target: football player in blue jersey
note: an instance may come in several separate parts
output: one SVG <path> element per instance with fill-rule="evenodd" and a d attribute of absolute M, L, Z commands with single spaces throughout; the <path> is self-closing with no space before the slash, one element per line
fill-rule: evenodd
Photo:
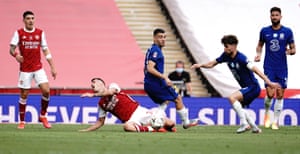
<path fill-rule="evenodd" d="M 171 101 L 175 103 L 176 110 L 180 117 L 183 123 L 183 128 L 186 129 L 190 127 L 198 125 L 198 119 L 188 119 L 188 112 L 183 103 L 182 98 L 172 87 L 172 83 L 168 76 L 164 74 L 164 56 L 162 50 L 162 48 L 165 46 L 166 34 L 165 30 L 158 28 L 153 31 L 153 44 L 148 50 L 145 57 L 144 68 L 144 90 L 153 101 L 157 104 L 159 104 L 159 108 L 165 111 L 167 104 Z"/>
<path fill-rule="evenodd" d="M 251 61 L 249 61 L 245 55 L 237 50 L 238 40 L 235 35 L 226 35 L 220 40 L 224 46 L 224 52 L 217 58 L 209 62 L 202 64 L 194 64 L 190 67 L 193 69 L 198 68 L 211 68 L 221 63 L 226 62 L 233 75 L 241 87 L 241 89 L 232 93 L 229 97 L 229 100 L 233 108 L 236 112 L 240 119 L 241 127 L 237 129 L 236 133 L 242 133 L 248 130 L 252 129 L 252 133 L 260 133 L 261 129 L 257 127 L 254 120 L 250 116 L 243 107 L 247 106 L 255 99 L 259 96 L 261 89 L 259 84 L 257 80 L 254 75 L 255 72 L 259 77 L 263 79 L 267 85 L 273 88 L 281 87 L 278 83 L 274 83 L 269 80 L 267 76 L 262 73 Z"/>
<path fill-rule="evenodd" d="M 259 39 L 258 44 L 256 48 L 256 52 L 255 61 L 257 62 L 261 61 L 262 49 L 265 43 L 265 55 L 263 69 L 264 67 L 264 73 L 268 76 L 271 81 L 280 83 L 281 87 L 280 89 L 276 89 L 270 88 L 267 84 L 265 85 L 267 94 L 264 101 L 265 109 L 264 125 L 267 129 L 271 126 L 272 129 L 279 129 L 278 124 L 278 120 L 281 112 L 283 108 L 284 99 L 284 92 L 287 87 L 288 72 L 287 61 L 287 55 L 293 55 L 296 53 L 294 40 L 293 33 L 291 29 L 280 24 L 282 16 L 281 15 L 281 9 L 277 7 L 272 7 L 270 11 L 270 16 L 272 25 L 262 28 L 259 35 Z M 276 98 L 274 106 L 274 119 L 271 125 L 270 117 L 270 113 L 269 112 L 273 102 L 273 99 L 276 94 Z"/>

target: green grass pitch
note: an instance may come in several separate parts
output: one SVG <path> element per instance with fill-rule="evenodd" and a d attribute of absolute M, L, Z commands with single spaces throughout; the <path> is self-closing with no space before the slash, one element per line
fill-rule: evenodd
<path fill-rule="evenodd" d="M 27 124 L 25 130 L 18 130 L 16 124 L 0 124 L 0 154 L 64 154 L 127 154 L 186 154 L 190 153 L 205 154 L 211 153 L 216 154 L 265 154 L 269 153 L 274 154 L 296 154 L 300 153 L 300 127 L 296 126 L 289 126 L 281 127 L 280 130 L 262 129 L 264 131 L 260 134 L 252 134 L 250 131 L 242 134 L 236 134 L 235 131 L 239 126 L 198 126 L 185 130 L 178 124 L 176 133 L 132 133 L 124 132 L 121 125 L 106 125 L 97 131 L 81 133 L 78 130 L 88 127 L 88 125 L 54 124 L 51 129 L 44 129 L 41 124 Z"/>

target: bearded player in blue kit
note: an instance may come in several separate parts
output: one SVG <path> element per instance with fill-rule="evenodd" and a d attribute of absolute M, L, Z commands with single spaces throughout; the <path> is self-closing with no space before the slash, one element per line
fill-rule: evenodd
<path fill-rule="evenodd" d="M 291 29 L 280 24 L 281 17 L 281 9 L 277 7 L 272 7 L 270 11 L 270 16 L 272 24 L 273 25 L 262 28 L 260 32 L 258 44 L 256 48 L 256 53 L 255 61 L 258 62 L 261 60 L 262 49 L 265 43 L 266 44 L 265 49 L 264 69 L 264 73 L 269 77 L 271 81 L 280 83 L 281 86 L 282 87 L 276 90 L 272 88 L 265 84 L 267 94 L 264 101 L 265 110 L 264 125 L 266 129 L 270 127 L 275 130 L 279 129 L 278 123 L 280 114 L 283 109 L 284 99 L 283 101 L 284 92 L 287 87 L 288 72 L 287 61 L 287 55 L 294 55 L 296 52 L 294 40 L 293 33 Z M 271 126 L 270 115 L 269 111 L 272 105 L 275 94 L 276 94 L 276 98 L 274 106 L 274 118 Z"/>
<path fill-rule="evenodd" d="M 258 97 L 260 93 L 261 89 L 259 84 L 257 80 L 254 75 L 255 72 L 260 78 L 264 80 L 267 85 L 273 88 L 277 88 L 281 86 L 277 83 L 271 82 L 266 75 L 265 75 L 250 61 L 249 61 L 245 55 L 237 50 L 238 40 L 236 36 L 232 35 L 226 35 L 220 40 L 224 46 L 224 52 L 216 59 L 206 63 L 202 64 L 193 64 L 191 68 L 193 69 L 202 67 L 203 68 L 212 68 L 218 64 L 226 62 L 233 75 L 241 87 L 241 89 L 236 91 L 231 94 L 228 98 L 233 108 L 239 117 L 241 123 L 241 127 L 237 129 L 236 133 L 242 133 L 252 129 L 252 133 L 260 133 L 261 129 L 257 127 L 254 121 L 243 107 L 245 107 L 252 103 L 252 101 Z"/>
<path fill-rule="evenodd" d="M 153 31 L 153 44 L 148 50 L 145 57 L 144 70 L 144 89 L 150 98 L 157 104 L 159 104 L 159 109 L 165 111 L 166 108 L 169 101 L 174 101 L 176 109 L 183 123 L 183 128 L 186 129 L 198 125 L 198 119 L 188 119 L 188 112 L 183 103 L 182 98 L 172 87 L 172 83 L 170 79 L 164 73 L 164 57 L 161 48 L 165 46 L 166 33 L 162 28 L 158 28 Z"/>

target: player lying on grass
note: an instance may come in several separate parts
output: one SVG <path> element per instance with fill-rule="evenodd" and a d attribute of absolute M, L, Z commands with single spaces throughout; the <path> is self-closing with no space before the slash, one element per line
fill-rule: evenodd
<path fill-rule="evenodd" d="M 141 106 L 138 102 L 134 100 L 127 94 L 121 91 L 120 87 L 115 83 L 110 84 L 108 88 L 105 86 L 105 82 L 100 78 L 93 78 L 91 81 L 91 87 L 95 93 L 90 93 L 88 92 L 81 95 L 81 97 L 101 97 L 98 104 L 99 115 L 98 119 L 95 124 L 87 128 L 79 131 L 93 131 L 100 128 L 104 125 L 105 119 L 107 112 L 110 112 L 124 123 L 123 127 L 125 132 L 164 132 L 168 131 L 172 132 L 176 131 L 175 124 L 176 123 L 169 119 L 165 116 L 155 115 L 160 113 L 153 112 Z M 159 129 L 154 129 L 150 122 L 154 116 L 160 116 L 163 120 L 163 127 Z"/>
<path fill-rule="evenodd" d="M 191 68 L 195 69 L 196 68 L 211 68 L 223 62 L 227 64 L 233 75 L 241 87 L 241 89 L 236 91 L 231 94 L 228 98 L 233 108 L 239 116 L 241 123 L 241 127 L 235 132 L 242 133 L 249 130 L 251 126 L 253 133 L 260 133 L 262 129 L 259 129 L 250 115 L 242 108 L 251 104 L 251 102 L 259 96 L 261 89 L 259 84 L 254 74 L 257 74 L 260 78 L 264 80 L 266 84 L 275 89 L 281 86 L 277 83 L 271 82 L 267 76 L 260 71 L 257 67 L 253 65 L 253 63 L 248 60 L 246 56 L 237 49 L 238 41 L 237 37 L 234 35 L 226 35 L 220 40 L 224 46 L 224 52 L 217 58 L 209 62 L 202 64 L 193 64 Z"/>

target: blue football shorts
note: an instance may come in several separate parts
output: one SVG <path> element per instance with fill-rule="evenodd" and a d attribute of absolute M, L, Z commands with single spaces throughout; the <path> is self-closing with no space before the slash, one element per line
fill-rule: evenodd
<path fill-rule="evenodd" d="M 287 87 L 287 86 L 288 70 L 286 69 L 278 70 L 264 69 L 264 72 L 272 82 L 276 82 L 280 84 L 283 89 L 286 89 Z M 266 87 L 267 87 L 266 83 L 265 86 Z"/>
<path fill-rule="evenodd" d="M 150 98 L 157 104 L 161 104 L 165 102 L 166 101 L 174 101 L 178 96 L 178 94 L 173 87 L 168 86 L 164 83 L 162 82 L 158 83 L 156 82 L 152 82 L 150 83 L 144 83 L 144 89 Z"/>
<path fill-rule="evenodd" d="M 253 85 L 240 89 L 241 94 L 242 92 L 243 97 L 243 101 L 241 103 L 243 107 L 248 107 L 253 101 L 255 99 L 260 95 L 261 89 L 259 85 L 257 84 L 258 85 Z"/>

